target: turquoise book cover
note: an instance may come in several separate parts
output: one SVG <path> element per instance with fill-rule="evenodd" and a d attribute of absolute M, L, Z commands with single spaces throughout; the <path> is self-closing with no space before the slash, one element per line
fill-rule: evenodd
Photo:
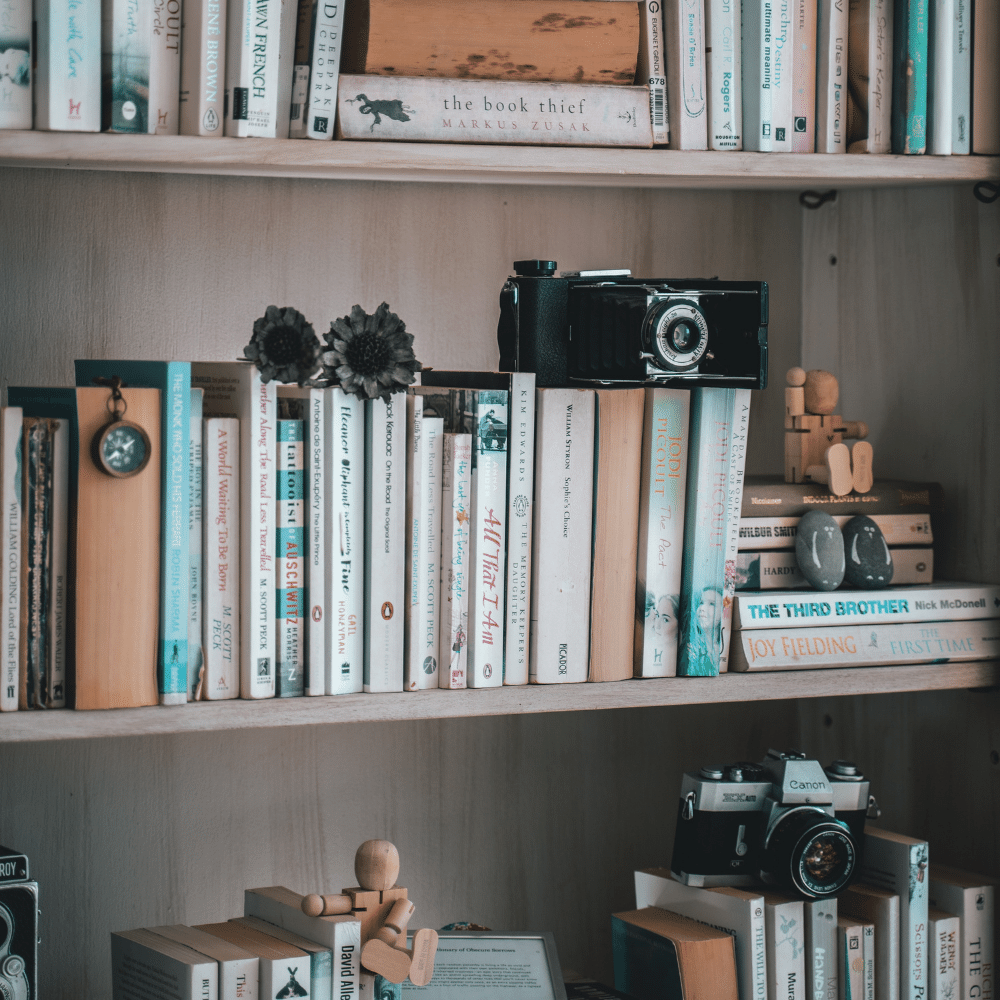
<path fill-rule="evenodd" d="M 692 391 L 690 429 L 690 441 L 682 566 L 678 676 L 718 676 L 723 645 L 722 627 L 727 539 L 727 509 L 730 449 L 735 407 L 736 389 L 700 388 Z"/>
<path fill-rule="evenodd" d="M 161 705 L 186 704 L 187 695 L 190 544 L 188 528 L 190 513 L 190 413 L 191 367 L 189 361 L 75 360 L 76 385 L 81 387 L 94 386 L 94 377 L 107 378 L 118 374 L 126 385 L 138 388 L 157 388 L 161 393 L 162 459 L 161 475 L 162 491 L 160 610 L 160 640 L 158 652 L 158 680 Z"/>
<path fill-rule="evenodd" d="M 922 154 L 926 152 L 927 138 L 928 67 L 928 0 L 895 0 L 893 34 L 891 149 L 893 154 Z"/>
<path fill-rule="evenodd" d="M 301 697 L 305 692 L 304 676 L 305 600 L 304 576 L 306 564 L 305 545 L 305 478 L 303 447 L 304 429 L 303 421 L 298 419 L 279 419 L 277 426 L 278 471 L 278 491 L 276 543 L 277 665 L 277 697 Z"/>

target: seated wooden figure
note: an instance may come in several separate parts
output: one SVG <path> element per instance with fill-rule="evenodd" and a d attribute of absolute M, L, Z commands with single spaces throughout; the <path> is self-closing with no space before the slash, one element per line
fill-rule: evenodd
<path fill-rule="evenodd" d="M 873 485 L 873 448 L 866 440 L 869 427 L 862 421 L 843 421 L 840 415 L 834 413 L 839 397 L 839 386 L 835 375 L 823 370 L 806 371 L 796 366 L 787 371 L 785 397 L 785 482 L 815 481 L 827 485 L 832 494 L 867 493 Z M 843 442 L 844 438 L 857 439 L 850 449 Z"/>
<path fill-rule="evenodd" d="M 336 895 L 309 894 L 302 899 L 302 911 L 311 916 L 352 913 L 361 920 L 361 964 L 363 969 L 398 985 L 408 977 L 415 986 L 426 986 L 431 980 L 438 941 L 438 933 L 431 929 L 420 929 L 413 934 L 412 949 L 406 950 L 406 929 L 415 905 L 407 898 L 407 889 L 395 885 L 399 870 L 399 855 L 394 845 L 385 840 L 368 840 L 357 849 L 355 860 L 355 872 L 359 885 Z"/>

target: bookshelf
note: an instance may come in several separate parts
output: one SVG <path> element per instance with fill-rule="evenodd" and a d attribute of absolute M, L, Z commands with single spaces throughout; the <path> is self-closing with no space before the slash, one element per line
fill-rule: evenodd
<path fill-rule="evenodd" d="M 975 201 L 971 184 L 1000 175 L 998 158 L 798 157 L 634 151 L 264 142 L 0 133 L 0 374 L 5 384 L 70 384 L 73 357 L 235 358 L 267 303 L 296 305 L 319 330 L 357 301 L 371 309 L 385 298 L 416 334 L 419 358 L 437 368 L 493 366 L 497 294 L 512 260 L 542 254 L 569 266 L 631 266 L 636 273 L 768 279 L 772 295 L 770 342 L 772 389 L 756 397 L 747 468 L 760 472 L 781 469 L 782 375 L 791 364 L 829 368 L 841 376 L 843 416 L 871 425 L 877 475 L 942 480 L 950 513 L 935 526 L 938 576 L 974 580 L 1000 579 L 995 373 L 1000 369 L 1000 206 Z M 560 688 L 383 696 L 161 709 L 0 717 L 0 840 L 26 849 L 42 885 L 43 991 L 48 998 L 109 995 L 108 930 L 167 922 L 197 923 L 236 915 L 248 885 L 335 890 L 350 882 L 354 847 L 372 835 L 395 840 L 421 925 L 469 918 L 499 929 L 553 929 L 564 965 L 610 979 L 609 912 L 630 908 L 632 869 L 669 860 L 680 772 L 711 762 L 760 757 L 769 746 L 798 746 L 820 759 L 854 757 L 870 776 L 887 824 L 930 839 L 940 860 L 1000 875 L 1000 667 L 981 663 Z M 814 212 L 799 207 L 798 192 L 835 187 L 839 198 Z"/>

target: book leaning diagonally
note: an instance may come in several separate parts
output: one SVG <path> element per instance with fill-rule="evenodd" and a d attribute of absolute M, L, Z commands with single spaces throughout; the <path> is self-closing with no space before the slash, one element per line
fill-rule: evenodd
<path fill-rule="evenodd" d="M 650 147 L 653 143 L 648 87 L 487 80 L 342 75 L 339 82 L 337 126 L 338 136 L 347 139 L 522 144 Z"/>
<path fill-rule="evenodd" d="M 0 711 L 13 711 L 18 709 L 20 617 L 21 514 L 22 510 L 21 483 L 21 446 L 22 412 L 20 407 L 8 406 L 0 409 L 0 504 L 2 508 L 2 535 L 0 573 L 0 640 L 2 644 L 2 673 L 0 677 Z"/>
<path fill-rule="evenodd" d="M 204 388 L 204 415 L 235 417 L 240 420 L 240 464 L 242 471 L 240 494 L 241 597 L 240 608 L 240 696 L 253 699 L 273 697 L 275 692 L 275 525 L 277 478 L 275 465 L 276 455 L 277 399 L 275 383 L 263 383 L 256 366 L 243 362 L 192 362 L 192 384 Z"/>

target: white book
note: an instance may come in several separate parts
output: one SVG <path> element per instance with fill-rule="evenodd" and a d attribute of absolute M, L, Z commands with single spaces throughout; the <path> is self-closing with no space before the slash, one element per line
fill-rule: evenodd
<path fill-rule="evenodd" d="M 305 501 L 304 422 L 301 418 L 303 401 L 288 399 L 278 395 L 277 460 L 278 490 L 275 560 L 276 570 L 276 603 L 277 697 L 301 697 L 305 692 L 305 572 L 307 560 L 305 518 Z"/>
<path fill-rule="evenodd" d="M 308 972 L 308 991 L 306 995 L 313 1000 L 333 1000 L 332 987 L 332 952 L 330 948 L 319 944 L 275 924 L 254 916 L 231 918 L 231 921 L 261 932 L 293 946 L 309 955 Z M 301 972 L 297 974 L 305 981 L 306 976 Z M 295 996 L 292 991 L 284 996 Z"/>
<path fill-rule="evenodd" d="M 534 683 L 586 682 L 589 666 L 590 589 L 593 521 L 593 484 L 596 399 L 593 390 L 544 388 L 536 390 L 536 442 L 535 515 L 532 562 L 530 657 L 530 680 Z"/>
<path fill-rule="evenodd" d="M 818 27 L 816 97 L 816 153 L 843 153 L 847 152 L 848 38 L 849 0 L 818 0 L 817 21 Z M 886 92 L 891 94 L 891 85 L 887 76 Z M 885 50 L 891 64 L 891 47 Z"/>
<path fill-rule="evenodd" d="M 751 389 L 736 389 L 735 393 L 734 414 L 730 441 L 727 489 L 725 577 L 723 591 L 722 634 L 722 647 L 719 666 L 720 673 L 728 671 L 728 661 L 732 630 L 734 597 L 736 584 L 736 568 L 739 545 L 739 532 L 751 399 Z"/>
<path fill-rule="evenodd" d="M 364 650 L 364 601 L 365 409 L 363 400 L 338 388 L 326 388 L 324 392 L 327 458 L 326 469 L 326 511 L 325 526 L 329 557 L 326 564 L 326 606 L 324 612 L 327 665 L 326 688 L 328 694 L 356 693 L 362 691 Z"/>
<path fill-rule="evenodd" d="M 804 906 L 801 900 L 766 891 L 762 893 L 764 901 L 765 932 L 767 945 L 767 1000 L 805 1000 L 805 945 Z"/>
<path fill-rule="evenodd" d="M 241 543 L 240 686 L 241 697 L 251 699 L 274 697 L 275 690 L 275 524 L 277 487 L 276 454 L 277 395 L 275 382 L 264 383 L 257 368 L 246 362 L 192 362 L 192 384 L 204 388 L 204 415 L 237 417 L 240 421 L 240 539 Z"/>
<path fill-rule="evenodd" d="M 663 14 L 661 4 L 658 0 L 639 0 L 640 16 L 639 23 L 640 29 L 636 81 L 649 87 L 650 109 L 654 145 L 666 145 L 669 138 L 669 111 L 667 102 Z"/>
<path fill-rule="evenodd" d="M 838 977 L 837 938 L 838 901 L 837 896 L 805 901 L 803 906 L 805 947 L 805 1000 L 837 1000 Z"/>
<path fill-rule="evenodd" d="M 971 0 L 954 0 L 952 107 L 952 154 L 969 154 L 971 150 L 971 132 L 972 110 L 971 92 L 972 82 L 972 27 L 973 13 Z"/>
<path fill-rule="evenodd" d="M 405 396 L 397 393 L 386 399 L 365 400 L 365 460 L 364 658 L 363 687 L 366 692 L 403 691 L 404 615 L 406 435 L 405 426 Z"/>
<path fill-rule="evenodd" d="M 740 1000 L 762 1000 L 767 994 L 767 970 L 764 901 L 761 893 L 728 887 L 711 889 L 686 885 L 672 878 L 666 869 L 650 869 L 635 872 L 636 909 L 656 905 L 729 933 L 734 939 L 739 996 Z"/>
<path fill-rule="evenodd" d="M 840 969 L 838 1000 L 865 1000 L 865 930 L 873 925 L 859 922 L 856 918 L 840 915 L 838 919 L 838 958 Z"/>
<path fill-rule="evenodd" d="M 52 506 L 50 527 L 51 577 L 49 592 L 48 624 L 49 634 L 48 648 L 49 692 L 48 707 L 57 708 L 66 706 L 68 606 L 69 583 L 68 568 L 70 492 L 70 427 L 67 420 L 59 420 L 54 429 L 52 439 Z"/>
<path fill-rule="evenodd" d="M 864 881 L 898 895 L 900 900 L 900 997 L 908 1000 L 927 995 L 929 951 L 928 930 L 928 843 L 924 841 L 868 826 L 866 830 L 861 875 Z"/>
<path fill-rule="evenodd" d="M 308 98 L 309 70 L 308 63 L 302 64 L 296 62 L 293 69 L 293 80 L 291 94 L 289 130 L 289 138 L 294 139 L 306 138 L 306 111 Z M 299 17 L 301 22 L 303 8 L 307 3 L 299 2 Z"/>
<path fill-rule="evenodd" d="M 682 389 L 647 388 L 644 408 L 637 567 L 634 654 L 634 676 L 639 677 L 676 676 L 681 578 L 690 412 L 690 392 Z"/>
<path fill-rule="evenodd" d="M 849 0 L 849 35 L 847 57 L 848 93 L 847 97 L 848 153 L 889 153 L 891 136 L 893 5 L 891 0 Z"/>
<path fill-rule="evenodd" d="M 22 536 L 21 452 L 23 411 L 21 407 L 6 406 L 0 409 L 0 503 L 2 507 L 2 530 L 0 586 L 0 638 L 2 642 L 2 673 L 0 677 L 0 711 L 16 711 L 18 707 L 21 581 L 20 576 Z"/>
<path fill-rule="evenodd" d="M 743 112 L 742 88 L 741 5 L 735 0 L 705 0 L 706 36 L 706 58 L 708 118 L 708 148 L 715 150 L 741 150 L 743 146 L 742 126 Z"/>
<path fill-rule="evenodd" d="M 961 922 L 958 916 L 930 907 L 928 913 L 929 959 L 928 984 L 929 988 L 927 994 L 928 1000 L 952 1000 L 960 996 L 960 968 L 959 964 L 961 932 L 960 927 Z"/>
<path fill-rule="evenodd" d="M 420 549 L 422 529 L 422 495 L 428 454 L 421 449 L 423 424 L 423 397 L 410 390 L 406 395 L 406 413 L 407 457 L 405 525 L 406 531 L 406 572 L 404 594 L 404 689 L 415 689 L 423 661 L 421 598 L 421 568 Z M 411 657 L 419 657 L 419 662 L 411 663 Z"/>
<path fill-rule="evenodd" d="M 211 417 L 204 420 L 204 463 L 203 488 L 205 500 L 204 533 L 204 603 L 202 644 L 205 662 L 200 697 L 205 700 L 236 699 L 240 694 L 240 538 L 241 485 L 240 456 L 240 421 L 235 417 Z"/>
<path fill-rule="evenodd" d="M 185 135 L 221 136 L 223 132 L 225 82 L 227 7 L 225 0 L 185 0 L 182 12 L 182 41 L 179 101 L 179 133 Z"/>
<path fill-rule="evenodd" d="M 986 983 L 995 981 L 994 957 L 995 953 L 995 909 L 996 893 L 994 880 L 981 875 L 935 864 L 930 866 L 929 905 L 961 917 L 960 960 L 961 996 L 967 998 L 986 997 Z"/>
<path fill-rule="evenodd" d="M 32 0 L 6 0 L 0 6 L 0 129 L 31 129 L 33 118 L 33 93 Z"/>
<path fill-rule="evenodd" d="M 326 390 L 319 388 L 282 385 L 278 387 L 279 407 L 281 398 L 298 400 L 298 412 L 303 421 L 303 440 L 304 486 L 303 509 L 305 540 L 304 608 L 306 613 L 304 624 L 305 646 L 305 693 L 308 697 L 327 694 L 326 621 L 327 546 L 326 541 L 326 470 L 327 454 L 325 406 Z"/>
<path fill-rule="evenodd" d="M 793 48 L 792 147 L 792 152 L 811 153 L 815 151 L 816 68 L 817 6 L 813 0 L 794 0 L 794 20 L 792 28 Z"/>
<path fill-rule="evenodd" d="M 497 687 L 503 684 L 504 632 L 506 610 L 505 595 L 506 588 L 505 557 L 508 516 L 507 497 L 507 480 L 509 393 L 505 390 L 480 390 L 472 394 L 473 403 L 471 497 L 469 620 L 467 683 L 468 687 Z"/>
<path fill-rule="evenodd" d="M 793 48 L 793 18 L 795 7 L 793 0 L 774 0 L 773 11 L 775 20 L 773 25 L 772 74 L 772 152 L 792 152 L 794 90 L 795 86 Z"/>
<path fill-rule="evenodd" d="M 301 911 L 302 896 L 283 887 L 277 886 L 244 890 L 244 914 L 249 917 L 256 917 L 330 949 L 333 957 L 332 974 L 332 994 L 335 1000 L 358 1000 L 359 989 L 361 937 L 360 920 L 352 914 L 318 917 L 309 917 Z"/>
<path fill-rule="evenodd" d="M 112 1000 L 134 1000 L 137 996 L 147 1000 L 218 1000 L 218 965 L 216 961 L 186 946 L 145 929 L 136 929 L 111 933 L 112 985 Z"/>
<path fill-rule="evenodd" d="M 773 50 L 777 0 L 742 0 L 741 50 L 743 115 L 743 149 L 768 153 L 774 149 L 773 76 Z"/>
<path fill-rule="evenodd" d="M 189 554 L 188 659 L 187 701 L 200 700 L 200 687 L 203 682 L 204 651 L 202 644 L 202 614 L 204 601 L 203 584 L 203 536 L 204 532 L 203 515 L 204 503 L 203 398 L 204 390 L 200 388 L 191 388 L 189 467 Z"/>
<path fill-rule="evenodd" d="M 258 957 L 258 996 L 263 1000 L 281 997 L 301 997 L 310 995 L 311 973 L 309 956 L 306 952 L 271 935 L 233 921 L 198 925 L 197 928 L 238 946 Z M 298 975 L 302 975 L 303 983 L 298 982 Z"/>
<path fill-rule="evenodd" d="M 225 70 L 225 135 L 236 137 L 288 138 L 297 6 L 289 0 L 235 0 L 228 8 L 227 43 Z"/>
<path fill-rule="evenodd" d="M 739 525 L 739 550 L 783 549 L 794 551 L 797 529 L 800 519 L 799 515 L 770 517 L 741 517 Z M 929 546 L 934 542 L 930 515 L 918 514 L 868 514 L 881 530 L 889 547 L 904 546 Z M 852 515 L 833 515 L 834 520 L 842 529 Z"/>
<path fill-rule="evenodd" d="M 928 47 L 927 142 L 927 153 L 933 155 L 951 155 L 953 146 L 955 0 L 932 0 L 928 5 L 930 16 Z"/>
<path fill-rule="evenodd" d="M 332 139 L 334 130 L 346 0 L 315 0 L 315 8 L 311 18 L 312 28 L 309 45 L 309 57 L 307 99 L 304 117 L 306 137 L 313 139 Z"/>
<path fill-rule="evenodd" d="M 37 70 L 35 77 L 34 114 L 34 129 L 41 130 L 99 132 L 101 124 L 101 4 L 79 0 L 35 0 L 35 34 Z"/>
<path fill-rule="evenodd" d="M 169 135 L 177 135 L 179 124 L 180 58 L 182 5 L 180 0 L 102 0 L 102 81 L 104 86 L 102 127 L 111 132 Z"/>
<path fill-rule="evenodd" d="M 442 460 L 442 545 L 440 587 L 441 601 L 439 668 L 438 681 L 441 688 L 457 689 L 466 688 L 469 584 L 472 436 L 466 433 L 446 433 L 444 437 Z"/>
<path fill-rule="evenodd" d="M 708 110 L 706 77 L 705 0 L 666 0 L 663 4 L 667 98 L 670 116 L 669 146 L 672 150 L 708 150 Z"/>
<path fill-rule="evenodd" d="M 741 549 L 737 554 L 736 569 L 737 595 L 740 591 L 781 590 L 807 590 L 810 585 L 799 569 L 795 549 L 785 549 L 757 551 Z M 892 547 L 890 551 L 893 564 L 892 586 L 913 586 L 930 584 L 933 580 L 934 550 L 928 547 Z"/>
<path fill-rule="evenodd" d="M 257 1000 L 258 974 L 259 961 L 256 956 L 234 944 L 192 927 L 176 924 L 147 928 L 154 934 L 185 946 L 218 962 L 218 1000 Z"/>
<path fill-rule="evenodd" d="M 878 1000 L 900 1000 L 899 977 L 899 904 L 899 896 L 890 891 L 862 883 L 855 883 L 843 890 L 840 896 L 840 911 L 843 915 L 853 917 L 874 928 L 874 963 L 875 971 L 874 992 Z"/>

